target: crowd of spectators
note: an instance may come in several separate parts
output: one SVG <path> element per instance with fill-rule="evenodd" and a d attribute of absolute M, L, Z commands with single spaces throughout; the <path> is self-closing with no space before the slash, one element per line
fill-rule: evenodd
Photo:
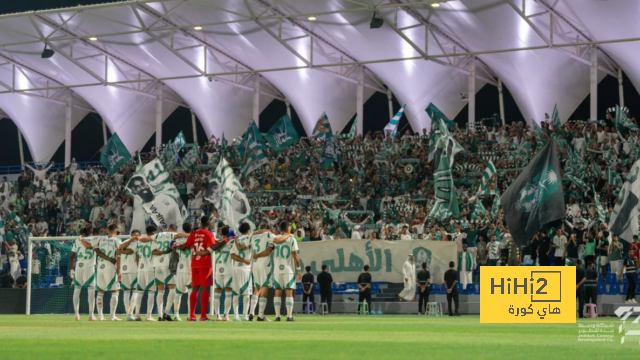
<path fill-rule="evenodd" d="M 456 155 L 452 171 L 460 208 L 460 218 L 438 219 L 428 216 L 434 200 L 433 161 L 429 161 L 430 136 L 425 128 L 418 132 L 404 131 L 393 139 L 378 131 L 360 136 L 334 135 L 340 159 L 327 168 L 320 166 L 324 140 L 316 137 L 305 137 L 282 152 L 266 151 L 268 162 L 247 176 L 240 176 L 243 163 L 233 140 L 229 145 L 214 136 L 199 146 L 198 165 L 185 168 L 177 164 L 171 175 L 178 191 L 194 218 L 202 214 L 218 217 L 216 210 L 205 198 L 207 185 L 221 154 L 230 162 L 250 200 L 256 225 L 275 227 L 279 220 L 290 220 L 298 241 L 345 239 L 457 241 L 460 252 L 464 242 L 473 249 L 478 263 L 511 265 L 534 261 L 543 256 L 562 258 L 574 258 L 573 248 L 553 241 L 555 229 L 568 239 L 577 232 L 576 246 L 582 254 L 590 240 L 600 242 L 611 238 L 607 224 L 620 188 L 636 158 L 638 133 L 621 134 L 610 120 L 597 122 L 569 121 L 557 128 L 543 122 L 537 136 L 531 124 L 517 123 L 493 126 L 489 124 L 463 128 L 454 125 L 449 131 L 465 149 Z M 14 183 L 4 177 L 0 187 L 0 209 L 4 226 L 1 265 L 24 253 L 26 237 L 13 214 L 17 215 L 28 228 L 31 236 L 76 236 L 86 223 L 91 223 L 96 234 L 106 234 L 107 223 L 116 223 L 123 235 L 129 232 L 133 215 L 133 198 L 127 195 L 124 186 L 135 171 L 137 159 L 147 162 L 157 156 L 153 152 L 136 154 L 112 176 L 100 165 L 79 166 L 74 160 L 65 170 L 33 165 L 24 170 Z M 588 165 L 579 183 L 565 177 L 563 182 L 566 207 L 566 218 L 541 232 L 525 246 L 513 246 L 502 212 L 472 215 L 476 202 L 481 201 L 488 210 L 492 207 L 493 196 L 475 196 L 484 169 L 491 160 L 497 169 L 495 185 L 498 196 L 517 178 L 519 172 L 551 136 L 556 139 L 562 168 L 567 172 L 567 161 L 573 152 Z M 595 190 L 602 206 L 600 213 L 596 207 Z M 613 170 L 620 181 L 611 181 Z"/>

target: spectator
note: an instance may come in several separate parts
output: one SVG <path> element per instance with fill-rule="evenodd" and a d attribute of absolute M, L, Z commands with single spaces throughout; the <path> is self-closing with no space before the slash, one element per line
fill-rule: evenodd
<path fill-rule="evenodd" d="M 454 270 L 455 264 L 452 260 L 449 264 L 449 270 L 445 271 L 444 278 L 445 284 L 447 291 L 447 299 L 449 316 L 460 316 L 458 312 L 459 303 L 459 299 L 457 287 L 458 280 L 458 271 Z M 452 299 L 455 306 L 455 314 L 452 310 Z"/>
<path fill-rule="evenodd" d="M 371 309 L 371 289 L 372 277 L 369 271 L 369 265 L 364 265 L 363 269 L 363 273 L 360 274 L 357 280 L 359 291 L 359 296 L 357 312 L 359 315 L 361 312 L 361 308 L 364 302 L 368 303 L 368 308 Z"/>
<path fill-rule="evenodd" d="M 562 234 L 561 229 L 557 229 L 556 234 L 553 239 L 553 246 L 554 252 L 555 266 L 564 266 L 564 253 L 566 246 L 567 242 L 567 238 Z"/>
<path fill-rule="evenodd" d="M 427 269 L 427 265 L 425 261 L 421 265 L 422 269 L 417 273 L 417 282 L 419 285 L 420 292 L 419 295 L 419 313 L 424 315 L 426 308 L 429 301 L 430 289 L 430 273 Z"/>
<path fill-rule="evenodd" d="M 16 286 L 18 289 L 22 289 L 26 288 L 27 284 L 26 272 L 23 268 L 23 270 L 21 270 L 21 276 L 16 279 Z"/>
<path fill-rule="evenodd" d="M 1 271 L 0 274 L 0 288 L 7 289 L 12 289 L 15 284 L 15 279 L 11 276 L 10 272 Z"/>
<path fill-rule="evenodd" d="M 306 303 L 309 302 L 313 304 L 311 309 L 315 309 L 314 296 L 314 276 L 311 272 L 311 266 L 306 266 L 305 268 L 306 272 L 303 276 L 301 280 L 303 291 L 303 311 L 304 313 Z"/>
<path fill-rule="evenodd" d="M 609 250 L 610 255 L 609 257 L 609 261 L 611 265 L 611 271 L 615 276 L 617 278 L 621 278 L 623 273 L 622 270 L 622 266 L 623 246 L 619 242 L 618 235 L 614 234 L 612 240 Z"/>
<path fill-rule="evenodd" d="M 327 265 L 323 264 L 321 268 L 322 272 L 317 276 L 317 281 L 319 285 L 320 289 L 321 303 L 327 303 L 328 312 L 331 313 L 332 297 L 332 289 L 334 283 L 331 274 L 327 270 Z"/>

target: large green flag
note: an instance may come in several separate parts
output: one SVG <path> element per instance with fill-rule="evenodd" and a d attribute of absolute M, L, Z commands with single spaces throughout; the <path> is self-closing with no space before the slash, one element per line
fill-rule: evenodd
<path fill-rule="evenodd" d="M 638 234 L 639 230 L 638 218 L 640 201 L 640 177 L 636 176 L 640 173 L 640 161 L 637 161 L 633 166 L 628 174 L 632 174 L 631 178 L 625 182 L 616 200 L 609 222 L 609 228 L 612 234 L 616 234 L 622 239 L 628 242 L 632 242 L 633 236 Z"/>
<path fill-rule="evenodd" d="M 579 154 L 570 148 L 568 148 L 568 157 L 565 166 L 564 175 L 565 179 L 569 180 L 573 182 L 578 186 L 582 188 L 589 188 L 583 180 L 587 167 L 586 163 Z"/>
<path fill-rule="evenodd" d="M 318 120 L 315 126 L 313 131 L 312 136 L 315 136 L 319 138 L 325 138 L 329 136 L 332 136 L 332 131 L 330 123 L 326 114 L 324 112 Z"/>
<path fill-rule="evenodd" d="M 323 153 L 323 161 L 321 165 L 325 170 L 334 162 L 338 160 L 337 148 L 333 140 L 332 136 L 325 138 Z"/>
<path fill-rule="evenodd" d="M 540 149 L 546 144 L 546 140 L 544 136 L 544 132 L 540 127 L 535 120 L 532 119 L 532 125 L 537 145 L 536 149 L 534 149 L 534 151 L 538 151 Z"/>
<path fill-rule="evenodd" d="M 255 226 L 251 218 L 252 214 L 251 207 L 248 199 L 238 180 L 235 175 L 233 170 L 224 157 L 221 157 L 215 172 L 209 182 L 205 199 L 212 202 L 223 222 L 232 228 L 237 230 L 242 222 L 247 222 L 253 231 Z"/>
<path fill-rule="evenodd" d="M 274 151 L 279 152 L 284 150 L 300 139 L 295 129 L 291 120 L 288 115 L 285 115 L 273 126 L 265 136 L 270 146 Z"/>
<path fill-rule="evenodd" d="M 598 220 L 601 221 L 606 221 L 606 213 L 599 200 L 599 196 L 592 185 L 592 191 L 594 195 L 595 205 L 596 203 L 596 208 L 598 212 Z"/>
<path fill-rule="evenodd" d="M 542 150 L 531 160 L 527 166 L 501 197 L 501 203 L 503 207 L 507 224 L 515 241 L 520 245 L 528 244 L 531 238 L 544 224 L 561 218 L 565 216 L 565 208 L 560 168 L 555 139 L 552 138 Z"/>
<path fill-rule="evenodd" d="M 102 152 L 100 160 L 102 165 L 105 167 L 110 174 L 114 174 L 118 169 L 132 158 L 129 152 L 116 133 L 114 133 L 107 143 Z"/>
<path fill-rule="evenodd" d="M 268 162 L 268 160 L 264 152 L 266 148 L 264 140 L 255 123 L 256 122 L 251 122 L 251 124 L 244 135 L 238 149 L 240 156 L 244 158 L 245 162 L 242 171 L 243 176 L 246 176 Z"/>
<path fill-rule="evenodd" d="M 431 102 L 425 110 L 428 114 L 431 119 L 432 124 L 438 121 L 438 120 L 442 120 L 445 124 L 448 130 L 456 125 L 455 121 L 449 119 L 432 103 Z"/>
<path fill-rule="evenodd" d="M 429 217 L 443 220 L 451 216 L 455 218 L 459 218 L 459 206 L 455 188 L 453 181 L 451 169 L 451 163 L 449 159 L 453 157 L 452 149 L 448 147 L 443 149 L 439 152 L 440 158 L 437 168 L 434 174 L 435 202 L 429 214 Z"/>

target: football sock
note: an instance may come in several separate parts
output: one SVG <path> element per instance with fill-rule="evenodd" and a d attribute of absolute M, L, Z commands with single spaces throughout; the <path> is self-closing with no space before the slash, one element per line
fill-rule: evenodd
<path fill-rule="evenodd" d="M 103 317 L 103 300 L 104 294 L 98 293 L 97 297 L 97 301 L 98 313 L 99 317 Z"/>
<path fill-rule="evenodd" d="M 286 297 L 285 302 L 286 300 L 287 317 L 290 318 L 292 317 L 293 311 L 294 298 L 292 297 Z"/>
<path fill-rule="evenodd" d="M 239 296 L 237 295 L 233 297 L 233 307 L 234 315 L 235 317 L 239 317 Z"/>
<path fill-rule="evenodd" d="M 95 292 L 96 294 L 95 288 L 89 288 L 88 291 L 88 300 L 90 317 L 92 317 L 94 316 L 95 306 Z"/>
<path fill-rule="evenodd" d="M 195 291 L 191 293 L 189 297 L 189 318 L 192 319 L 196 317 L 195 312 L 196 305 L 198 296 L 198 292 L 196 291 Z"/>
<path fill-rule="evenodd" d="M 147 294 L 148 295 L 147 302 L 147 316 L 149 317 L 152 315 L 155 297 L 155 291 L 148 291 Z"/>
<path fill-rule="evenodd" d="M 119 293 L 113 293 L 111 294 L 110 305 L 110 315 L 112 318 L 115 317 L 116 314 L 119 297 Z"/>
<path fill-rule="evenodd" d="M 79 307 L 80 299 L 81 287 L 77 286 L 74 287 L 73 300 L 74 308 L 76 316 L 79 316 Z"/>
<path fill-rule="evenodd" d="M 267 299 L 262 297 L 260 297 L 258 301 L 259 305 L 259 311 L 258 316 L 263 319 L 265 310 L 267 303 Z"/>
<path fill-rule="evenodd" d="M 140 315 L 142 300 L 144 293 L 143 291 L 135 291 L 134 294 L 136 307 L 135 312 L 136 317 L 139 317 Z"/>
<path fill-rule="evenodd" d="M 218 317 L 221 315 L 220 308 L 220 301 L 221 293 L 215 292 L 214 293 L 214 312 Z"/>
<path fill-rule="evenodd" d="M 164 306 L 163 306 L 165 290 L 158 290 L 157 292 L 156 299 L 156 303 L 158 311 L 158 315 L 160 318 L 163 317 Z"/>
<path fill-rule="evenodd" d="M 169 289 L 169 294 L 167 299 L 167 303 L 165 312 L 166 314 L 170 314 L 171 307 L 173 306 L 175 297 L 176 296 L 176 292 L 175 288 L 173 289 Z M 174 308 L 174 313 L 177 312 L 176 308 L 175 310 Z"/>
<path fill-rule="evenodd" d="M 259 301 L 259 297 L 254 295 L 251 295 L 250 300 L 250 308 L 249 306 L 250 311 L 250 315 L 255 315 L 255 311 L 256 307 L 257 306 Z"/>
<path fill-rule="evenodd" d="M 279 317 L 280 317 L 281 307 L 281 298 L 279 297 L 274 297 L 274 301 L 273 299 L 274 305 L 276 318 Z"/>
<path fill-rule="evenodd" d="M 232 292 L 230 291 L 225 291 L 224 311 L 224 316 L 227 317 L 230 311 L 231 304 L 232 298 Z"/>

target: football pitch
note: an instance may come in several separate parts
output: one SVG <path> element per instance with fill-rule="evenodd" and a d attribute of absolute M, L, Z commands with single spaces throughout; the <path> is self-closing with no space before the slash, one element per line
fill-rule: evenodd
<path fill-rule="evenodd" d="M 336 315 L 332 316 L 297 315 L 295 323 L 279 322 L 210 322 L 206 323 L 88 322 L 84 315 L 81 322 L 76 322 L 73 316 L 0 316 L 0 332 L 2 339 L 2 359 L 38 358 L 43 359 L 131 358 L 144 359 L 188 359 L 194 356 L 227 359 L 264 358 L 283 357 L 297 359 L 385 359 L 424 357 L 428 358 L 521 359 L 550 359 L 599 358 L 637 359 L 640 347 L 637 343 L 621 345 L 617 329 L 620 321 L 615 318 L 580 320 L 582 324 L 605 323 L 614 325 L 615 336 L 614 342 L 578 342 L 578 324 L 479 324 L 479 316 L 448 317 L 402 316 L 387 315 L 379 316 Z"/>

